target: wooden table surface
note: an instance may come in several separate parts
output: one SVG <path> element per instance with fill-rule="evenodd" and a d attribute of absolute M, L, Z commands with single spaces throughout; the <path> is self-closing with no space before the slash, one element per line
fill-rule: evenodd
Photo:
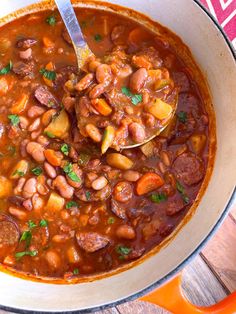
<path fill-rule="evenodd" d="M 198 305 L 211 305 L 225 298 L 227 295 L 236 290 L 236 202 L 231 211 L 215 235 L 199 255 L 184 269 L 182 286 L 186 294 L 191 302 Z M 154 305 L 144 302 L 132 301 L 103 311 L 95 312 L 97 314 L 167 314 L 168 312 Z M 0 310 L 0 314 L 8 314 L 5 312 Z"/>

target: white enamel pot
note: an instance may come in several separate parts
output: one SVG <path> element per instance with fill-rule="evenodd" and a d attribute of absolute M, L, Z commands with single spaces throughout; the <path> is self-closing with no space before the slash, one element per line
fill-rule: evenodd
<path fill-rule="evenodd" d="M 223 219 L 233 201 L 236 177 L 236 68 L 233 50 L 222 31 L 216 23 L 203 9 L 196 0 L 148 0 L 144 1 L 138 0 L 106 0 L 105 3 L 113 3 L 139 11 L 153 19 L 158 21 L 178 35 L 187 44 L 208 82 L 212 97 L 216 118 L 216 126 L 217 148 L 213 172 L 205 192 L 191 218 L 178 231 L 171 241 L 157 252 L 145 258 L 141 262 L 130 268 L 112 275 L 88 282 L 69 285 L 37 282 L 20 278 L 4 272 L 0 272 L 0 308 L 18 312 L 30 311 L 51 312 L 82 311 L 114 305 L 118 302 L 126 301 L 141 296 L 151 289 L 160 285 L 170 278 L 199 250 Z M 0 16 L 4 16 L 37 1 L 29 0 L 0 0 Z"/>

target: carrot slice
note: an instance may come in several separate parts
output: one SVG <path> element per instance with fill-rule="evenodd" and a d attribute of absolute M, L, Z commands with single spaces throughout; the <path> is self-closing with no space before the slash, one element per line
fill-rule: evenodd
<path fill-rule="evenodd" d="M 143 175 L 138 181 L 136 187 L 136 193 L 139 195 L 143 195 L 152 191 L 160 187 L 164 184 L 164 181 L 158 174 L 149 172 Z"/>
<path fill-rule="evenodd" d="M 48 79 L 44 76 L 43 75 L 43 79 L 47 86 L 52 87 L 53 87 L 54 83 L 53 85 L 53 81 Z M 54 69 L 54 64 L 51 62 L 49 62 L 45 67 L 45 69 L 49 71 L 53 71 Z"/>
<path fill-rule="evenodd" d="M 46 149 L 44 152 L 45 157 L 50 164 L 54 166 L 60 166 L 63 158 L 63 155 L 59 152 L 55 151 L 51 149 Z"/>
<path fill-rule="evenodd" d="M 140 46 L 141 43 L 146 41 L 150 39 L 150 36 L 143 28 L 137 27 L 130 32 L 128 36 L 128 42 L 134 46 Z"/>
<path fill-rule="evenodd" d="M 19 114 L 25 110 L 26 108 L 26 106 L 28 102 L 29 98 L 28 94 L 24 94 L 24 92 L 20 97 L 13 105 L 10 110 L 11 110 L 12 115 L 13 114 Z"/>
<path fill-rule="evenodd" d="M 92 99 L 91 102 L 92 105 L 101 115 L 106 116 L 110 115 L 112 111 L 112 109 L 107 103 L 104 99 Z"/>

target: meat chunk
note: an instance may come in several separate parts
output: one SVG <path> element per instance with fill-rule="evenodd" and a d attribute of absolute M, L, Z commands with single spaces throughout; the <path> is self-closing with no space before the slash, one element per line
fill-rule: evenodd
<path fill-rule="evenodd" d="M 0 215 L 0 249 L 5 247 L 6 246 L 12 246 L 16 245 L 19 239 L 20 234 L 17 226 L 11 219 L 4 215 Z"/>
<path fill-rule="evenodd" d="M 178 213 L 185 208 L 187 204 L 181 199 L 177 199 L 173 200 L 167 203 L 166 213 L 168 216 L 172 216 Z"/>
<path fill-rule="evenodd" d="M 187 92 L 189 90 L 190 86 L 190 82 L 187 76 L 184 72 L 173 72 L 172 75 L 175 82 L 179 87 L 180 85 L 180 92 Z"/>
<path fill-rule="evenodd" d="M 32 74 L 32 73 L 34 69 L 34 63 L 32 62 L 26 62 L 28 63 L 21 61 L 19 61 L 13 64 L 13 72 L 18 75 L 23 77 L 28 75 Z"/>
<path fill-rule="evenodd" d="M 92 253 L 101 249 L 108 245 L 108 244 L 110 241 L 108 238 L 95 232 L 77 232 L 76 237 L 78 245 L 84 250 L 89 253 Z"/>
<path fill-rule="evenodd" d="M 58 69 L 56 73 L 56 78 L 54 82 L 57 89 L 64 86 L 65 82 L 69 80 L 71 75 L 77 73 L 77 68 L 75 66 L 67 65 L 69 66 L 64 66 Z"/>
<path fill-rule="evenodd" d="M 199 182 L 199 181 L 203 179 L 205 171 L 203 161 L 198 157 L 191 153 L 184 153 L 176 158 L 173 164 L 173 170 L 178 180 L 179 180 L 185 184 L 190 186 L 195 184 Z"/>
<path fill-rule="evenodd" d="M 49 108 L 57 108 L 59 105 L 57 100 L 53 95 L 46 87 L 41 85 L 42 86 L 37 87 L 34 93 L 35 98 L 39 101 L 40 104 L 45 106 Z"/>
<path fill-rule="evenodd" d="M 115 200 L 111 199 L 110 209 L 118 218 L 125 219 L 127 218 L 125 209 L 121 206 L 119 206 L 117 202 Z"/>
<path fill-rule="evenodd" d="M 33 38 L 22 38 L 18 40 L 16 44 L 16 47 L 19 48 L 27 49 L 36 44 L 37 42 L 37 40 Z"/>

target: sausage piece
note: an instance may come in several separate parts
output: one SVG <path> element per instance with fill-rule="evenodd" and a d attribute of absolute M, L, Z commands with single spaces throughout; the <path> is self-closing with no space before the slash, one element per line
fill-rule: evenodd
<path fill-rule="evenodd" d="M 42 86 L 37 87 L 34 93 L 35 98 L 39 101 L 40 104 L 45 106 L 49 108 L 57 108 L 59 105 L 57 100 L 53 95 L 46 87 L 41 85 Z"/>
<path fill-rule="evenodd" d="M 178 180 L 189 186 L 193 185 L 197 183 L 204 178 L 204 165 L 202 160 L 198 157 L 193 154 L 189 153 L 184 153 L 176 158 L 173 164 L 173 170 Z"/>
<path fill-rule="evenodd" d="M 23 77 L 28 75 L 32 73 L 34 69 L 34 63 L 32 62 L 28 62 L 28 63 L 21 61 L 19 61 L 13 64 L 13 69 L 12 69 L 14 73 L 18 75 Z"/>
<path fill-rule="evenodd" d="M 111 199 L 110 209 L 118 218 L 125 219 L 127 218 L 125 209 L 118 205 L 118 204 L 115 200 Z"/>
<path fill-rule="evenodd" d="M 166 212 L 166 213 L 168 216 L 172 216 L 178 213 L 185 208 L 187 204 L 186 205 L 182 199 L 176 199 L 167 203 Z"/>
<path fill-rule="evenodd" d="M 130 183 L 126 181 L 122 181 L 118 183 L 117 183 L 115 187 L 114 186 L 113 195 L 115 200 L 122 203 L 128 202 L 132 197 L 133 195 L 132 187 Z"/>
<path fill-rule="evenodd" d="M 84 250 L 89 253 L 92 253 L 101 249 L 108 245 L 108 244 L 110 241 L 108 238 L 95 232 L 77 232 L 76 237 L 78 245 Z"/>
<path fill-rule="evenodd" d="M 31 47 L 37 43 L 37 40 L 33 38 L 22 38 L 18 40 L 16 44 L 16 47 L 19 48 L 27 49 Z"/>
<path fill-rule="evenodd" d="M 17 226 L 11 219 L 4 215 L 0 215 L 0 249 L 3 247 L 8 246 L 12 246 L 16 245 L 19 239 L 20 234 Z"/>

